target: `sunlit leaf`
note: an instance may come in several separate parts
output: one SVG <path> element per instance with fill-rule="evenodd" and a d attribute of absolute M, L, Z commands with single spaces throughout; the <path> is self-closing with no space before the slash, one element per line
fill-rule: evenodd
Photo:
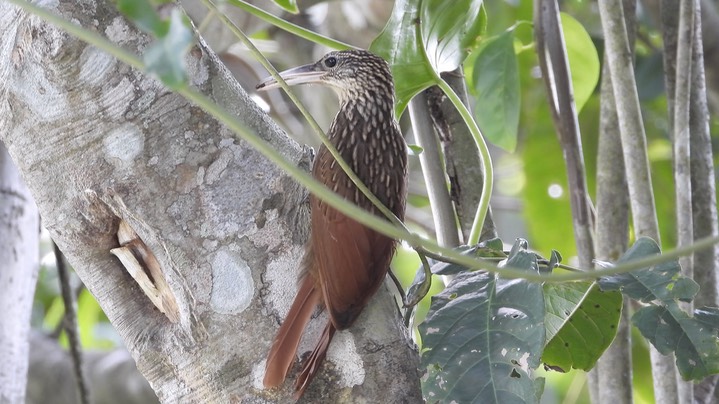
<path fill-rule="evenodd" d="M 589 35 L 581 24 L 569 14 L 561 13 L 561 21 L 572 80 L 572 84 L 574 92 L 574 98 L 577 112 L 581 111 L 583 107 L 596 88 L 600 74 L 600 64 L 598 55 L 595 47 Z"/>
<path fill-rule="evenodd" d="M 448 70 L 452 70 L 459 66 L 475 44 L 478 36 L 482 33 L 486 25 L 486 17 L 484 13 L 480 13 L 482 0 L 459 0 L 450 2 L 441 0 L 397 0 L 395 4 L 390 18 L 380 35 L 373 41 L 370 50 L 385 58 L 391 66 L 395 82 L 397 102 L 396 111 L 399 117 L 413 96 L 436 82 L 436 73 Z"/>
<path fill-rule="evenodd" d="M 299 10 L 297 6 L 297 1 L 295 0 L 273 0 L 275 4 L 279 6 L 283 9 L 291 13 L 296 14 L 300 11 Z"/>
<path fill-rule="evenodd" d="M 421 35 L 428 60 L 436 72 L 443 72 L 455 70 L 464 60 L 486 26 L 486 19 L 480 16 L 482 0 L 422 0 L 420 20 Z"/>
<path fill-rule="evenodd" d="M 616 292 L 603 292 L 593 283 L 581 282 L 583 283 L 549 284 L 544 285 L 547 336 L 548 342 L 542 356 L 542 361 L 553 368 L 560 368 L 568 372 L 571 368 L 586 370 L 591 369 L 604 351 L 608 348 L 616 335 L 622 308 L 622 295 Z"/>

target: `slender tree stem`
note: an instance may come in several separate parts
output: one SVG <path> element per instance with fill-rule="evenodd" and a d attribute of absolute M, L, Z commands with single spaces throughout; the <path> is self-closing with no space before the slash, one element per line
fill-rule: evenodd
<path fill-rule="evenodd" d="M 79 334 L 79 329 L 77 319 L 77 306 L 73 291 L 70 285 L 69 274 L 65 262 L 64 257 L 57 244 L 53 242 L 53 247 L 61 293 L 65 309 L 65 313 L 63 323 L 69 343 L 69 346 L 73 364 L 79 396 L 81 404 L 90 404 L 90 399 L 87 380 L 83 366 L 83 356 Z"/>
<path fill-rule="evenodd" d="M 459 239 L 455 212 L 449 195 L 447 181 L 442 162 L 443 158 L 440 151 L 439 142 L 434 130 L 427 108 L 427 99 L 426 92 L 422 91 L 409 102 L 409 111 L 412 123 L 413 133 L 418 144 L 423 150 L 419 157 L 430 202 L 437 240 L 440 246 L 453 247 L 459 245 Z"/>
<path fill-rule="evenodd" d="M 632 212 L 634 230 L 637 237 L 646 236 L 656 240 L 661 245 L 648 160 L 645 133 L 640 110 L 636 84 L 633 69 L 634 64 L 628 42 L 628 38 L 624 21 L 621 0 L 600 0 L 598 4 L 604 33 L 607 59 L 611 75 L 623 148 Z M 650 352 L 652 367 L 655 396 L 658 403 L 674 403 L 678 400 L 673 357 L 661 355 L 655 348 L 651 347 Z"/>

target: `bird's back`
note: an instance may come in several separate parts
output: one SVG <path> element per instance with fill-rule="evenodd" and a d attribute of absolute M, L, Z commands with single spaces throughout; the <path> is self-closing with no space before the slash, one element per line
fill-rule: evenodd
<path fill-rule="evenodd" d="M 351 325 L 385 278 L 396 242 L 348 217 L 312 196 L 312 230 L 311 241 L 314 252 L 314 270 L 322 289 L 323 298 L 335 326 L 341 330 Z M 404 216 L 406 188 L 407 159 L 405 142 L 389 108 L 374 108 L 355 103 L 348 103 L 343 106 L 333 122 L 328 133 L 330 140 L 360 179 L 379 200 L 402 220 Z M 321 146 L 314 164 L 313 175 L 331 189 L 346 199 L 375 214 L 382 215 L 352 182 L 326 148 Z"/>

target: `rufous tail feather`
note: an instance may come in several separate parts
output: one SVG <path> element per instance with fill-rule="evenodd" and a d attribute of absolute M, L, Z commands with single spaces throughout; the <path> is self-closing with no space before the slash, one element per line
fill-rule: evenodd
<path fill-rule="evenodd" d="M 285 319 L 276 335 L 268 355 L 263 383 L 266 388 L 277 387 L 283 383 L 295 359 L 297 349 L 305 328 L 321 298 L 321 293 L 314 286 L 314 281 L 309 275 L 302 280 L 299 290 Z"/>
<path fill-rule="evenodd" d="M 295 383 L 295 392 L 294 399 L 297 400 L 303 395 L 310 383 L 319 371 L 320 367 L 326 356 L 328 348 L 335 333 L 336 329 L 330 320 L 328 322 L 315 348 L 303 366 L 302 370 Z"/>

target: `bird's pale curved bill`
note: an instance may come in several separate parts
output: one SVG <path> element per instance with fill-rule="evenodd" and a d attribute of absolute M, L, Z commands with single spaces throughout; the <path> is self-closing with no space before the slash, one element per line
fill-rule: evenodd
<path fill-rule="evenodd" d="M 293 85 L 318 82 L 325 73 L 324 71 L 317 71 L 314 64 L 310 64 L 286 70 L 278 74 L 286 81 L 288 85 Z M 279 83 L 272 77 L 268 77 L 259 83 L 256 87 L 257 90 L 263 91 L 280 87 Z"/>

